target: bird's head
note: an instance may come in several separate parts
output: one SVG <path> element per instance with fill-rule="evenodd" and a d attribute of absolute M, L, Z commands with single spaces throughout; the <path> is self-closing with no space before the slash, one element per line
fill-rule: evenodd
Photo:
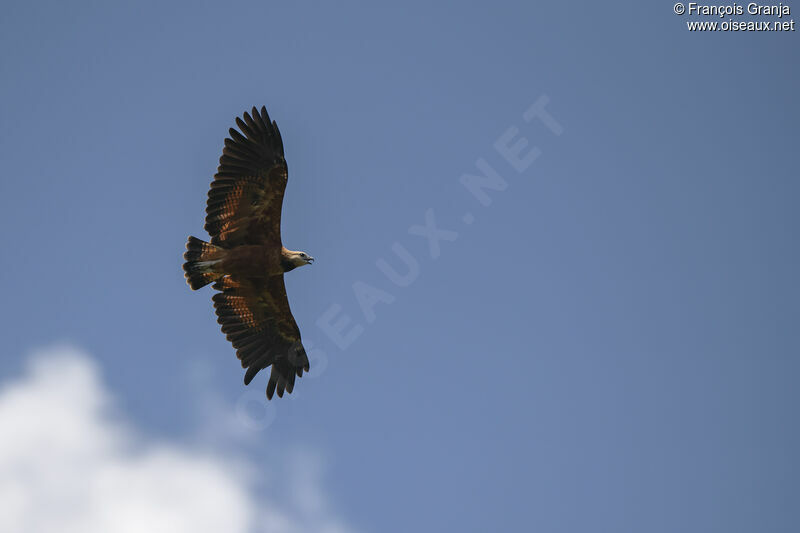
<path fill-rule="evenodd" d="M 313 263 L 315 259 L 303 251 L 292 251 L 289 255 L 289 259 L 294 267 L 298 267 Z"/>

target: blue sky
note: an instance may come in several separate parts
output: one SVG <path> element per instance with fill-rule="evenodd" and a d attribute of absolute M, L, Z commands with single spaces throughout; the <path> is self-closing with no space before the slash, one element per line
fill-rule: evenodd
<path fill-rule="evenodd" d="M 800 518 L 798 284 L 797 160 L 800 81 L 797 33 L 691 33 L 669 3 L 559 3 L 343 4 L 38 2 L 5 6 L 0 25 L 0 138 L 4 289 L 0 383 L 40 383 L 29 368 L 32 351 L 68 345 L 81 362 L 66 363 L 100 375 L 92 386 L 113 396 L 114 413 L 140 434 L 185 450 L 245 461 L 258 482 L 246 488 L 253 502 L 280 501 L 289 480 L 264 473 L 303 452 L 319 463 L 319 487 L 337 520 L 353 531 L 698 531 L 793 531 Z M 243 388 L 243 372 L 215 320 L 208 290 L 192 293 L 184 283 L 180 266 L 186 235 L 202 236 L 205 194 L 233 118 L 254 105 L 265 105 L 282 130 L 290 176 L 283 212 L 283 242 L 316 256 L 316 263 L 286 276 L 292 310 L 312 349 L 313 374 L 300 380 L 292 396 L 263 406 L 264 376 Z M 461 182 L 483 159 L 506 184 L 484 206 Z M 343 349 L 317 323 L 332 307 L 362 333 Z M 518 172 L 494 145 L 511 130 L 511 146 L 522 137 L 539 156 Z M 419 271 L 405 287 L 392 283 L 375 263 L 382 259 L 402 273 L 396 243 L 412 257 Z M 438 227 L 451 232 L 434 259 L 427 239 L 408 229 L 423 225 L 430 209 Z M 542 98 L 561 131 L 522 114 Z M 352 287 L 377 299 L 366 314 Z M 263 531 L 254 522 L 241 531 Z"/>

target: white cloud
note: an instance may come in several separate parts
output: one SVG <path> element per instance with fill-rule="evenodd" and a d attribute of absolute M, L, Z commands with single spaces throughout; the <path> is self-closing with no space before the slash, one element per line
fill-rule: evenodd
<path fill-rule="evenodd" d="M 145 436 L 113 413 L 113 403 L 92 359 L 77 349 L 60 347 L 32 355 L 23 376 L 0 386 L 0 515 L 0 531 L 27 533 L 104 533 L 111 532 L 227 533 L 308 532 L 343 533 L 350 531 L 333 515 L 321 484 L 319 462 L 313 453 L 298 455 L 290 463 L 290 501 L 267 501 L 256 493 L 246 472 L 257 469 L 242 457 L 231 457 L 183 444 L 164 442 Z"/>

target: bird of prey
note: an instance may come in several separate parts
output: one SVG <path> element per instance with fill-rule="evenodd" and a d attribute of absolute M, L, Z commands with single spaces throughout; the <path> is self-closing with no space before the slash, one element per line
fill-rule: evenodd
<path fill-rule="evenodd" d="M 284 273 L 313 262 L 314 258 L 304 252 L 288 250 L 281 243 L 281 209 L 288 173 L 281 136 L 276 123 L 270 119 L 264 106 L 259 112 L 254 106 L 252 111 L 235 120 L 240 131 L 229 129 L 230 137 L 225 139 L 220 163 L 208 194 L 205 227 L 211 238 L 209 243 L 190 235 L 186 244 L 184 269 L 186 281 L 194 291 L 212 282 L 217 293 L 212 298 L 221 329 L 236 350 L 237 356 L 246 370 L 244 381 L 246 386 L 261 369 L 272 366 L 266 392 L 267 398 L 271 400 L 276 390 L 279 397 L 292 392 L 296 378 L 309 369 L 309 361 L 302 343 L 299 329 L 291 312 L 284 282 Z"/>

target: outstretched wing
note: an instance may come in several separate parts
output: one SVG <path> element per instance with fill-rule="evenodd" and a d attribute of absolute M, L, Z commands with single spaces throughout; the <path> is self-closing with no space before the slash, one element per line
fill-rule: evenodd
<path fill-rule="evenodd" d="M 208 194 L 205 227 L 211 237 L 212 244 L 226 248 L 242 244 L 270 244 L 281 245 L 280 234 L 281 207 L 288 175 L 281 136 L 276 123 L 270 119 L 264 106 L 259 113 L 253 106 L 252 115 L 245 112 L 242 119 L 235 118 L 240 131 L 230 128 L 218 169 Z"/>
<path fill-rule="evenodd" d="M 223 332 L 234 347 L 243 367 L 247 369 L 244 381 L 246 386 L 260 370 L 272 364 L 266 395 L 270 400 L 276 390 L 279 397 L 292 392 L 296 378 L 309 369 L 309 361 L 301 342 L 300 332 L 291 312 L 282 275 L 263 278 L 238 279 L 228 276 L 214 284 L 214 288 L 222 292 L 214 294 L 213 301 Z"/>

